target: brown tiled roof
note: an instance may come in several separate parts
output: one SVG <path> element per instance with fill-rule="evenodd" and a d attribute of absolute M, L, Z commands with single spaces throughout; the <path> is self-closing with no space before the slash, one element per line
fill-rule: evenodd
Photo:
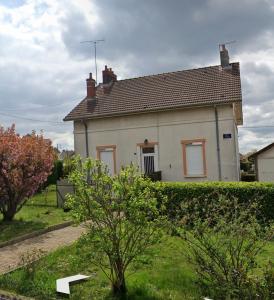
<path fill-rule="evenodd" d="M 106 93 L 102 93 L 102 85 L 97 86 L 97 96 L 93 99 L 83 99 L 64 119 L 65 121 L 81 119 L 88 119 L 119 115 L 123 115 L 153 111 L 173 109 L 190 106 L 226 103 L 241 102 L 242 98 L 241 93 L 241 89 L 239 63 L 231 63 L 231 69 L 224 69 L 220 66 L 213 66 L 201 68 L 141 77 L 117 81 L 112 85 Z"/>

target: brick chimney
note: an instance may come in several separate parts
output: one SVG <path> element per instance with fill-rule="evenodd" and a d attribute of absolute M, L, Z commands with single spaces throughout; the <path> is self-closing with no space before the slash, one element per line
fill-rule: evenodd
<path fill-rule="evenodd" d="M 107 84 L 111 82 L 115 82 L 117 81 L 117 77 L 112 70 L 112 68 L 108 68 L 106 64 L 105 66 L 105 68 L 102 72 L 103 82 L 103 84 Z"/>
<path fill-rule="evenodd" d="M 96 96 L 95 81 L 92 77 L 92 72 L 91 74 L 90 72 L 88 80 L 87 78 L 86 80 L 87 86 L 87 98 L 92 98 Z"/>
<path fill-rule="evenodd" d="M 221 66 L 224 68 L 226 68 L 230 66 L 229 63 L 229 56 L 228 51 L 225 46 L 225 44 L 221 44 L 220 47 L 220 56 Z"/>

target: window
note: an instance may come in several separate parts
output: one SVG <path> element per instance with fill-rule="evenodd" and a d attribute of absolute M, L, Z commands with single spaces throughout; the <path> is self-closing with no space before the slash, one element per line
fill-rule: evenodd
<path fill-rule="evenodd" d="M 103 162 L 108 168 L 110 175 L 114 175 L 116 172 L 116 146 L 114 145 L 109 145 L 105 146 L 100 146 L 96 147 L 97 151 L 97 158 Z"/>
<path fill-rule="evenodd" d="M 205 146 L 205 140 L 199 140 L 182 141 L 183 153 L 183 158 L 184 176 L 195 177 L 202 177 L 206 176 L 206 167 Z"/>

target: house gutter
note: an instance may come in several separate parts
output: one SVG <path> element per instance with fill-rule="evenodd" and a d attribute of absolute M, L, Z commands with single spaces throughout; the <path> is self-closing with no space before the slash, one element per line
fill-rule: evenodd
<path fill-rule="evenodd" d="M 90 157 L 89 156 L 89 150 L 88 135 L 88 131 L 87 124 L 85 120 L 82 120 L 84 126 L 85 138 L 86 154 L 86 158 Z"/>
<path fill-rule="evenodd" d="M 82 119 L 82 120 L 84 127 L 85 137 L 86 153 L 86 158 L 89 158 L 89 150 L 88 135 L 88 127 L 86 121 Z M 87 173 L 87 183 L 89 184 L 91 183 L 91 179 L 90 170 L 88 170 Z"/>
<path fill-rule="evenodd" d="M 215 104 L 214 108 L 215 112 L 215 118 L 216 136 L 217 153 L 218 169 L 218 175 L 219 181 L 222 181 L 222 175 L 221 162 L 220 145 L 219 128 L 219 119 L 217 106 Z"/>
<path fill-rule="evenodd" d="M 63 121 L 67 122 L 68 121 L 83 121 L 83 116 L 86 120 L 91 119 L 99 119 L 116 117 L 127 116 L 143 114 L 155 113 L 159 112 L 174 111 L 178 109 L 186 109 L 210 107 L 215 104 L 218 105 L 227 105 L 238 102 L 240 103 L 243 101 L 232 100 L 230 101 L 220 101 L 212 103 L 208 103 L 208 101 L 203 103 L 175 106 L 171 108 L 167 108 L 153 109 L 142 110 L 135 112 L 114 113 L 92 116 L 87 115 L 78 117 L 68 117 L 68 116 L 63 119 Z"/>

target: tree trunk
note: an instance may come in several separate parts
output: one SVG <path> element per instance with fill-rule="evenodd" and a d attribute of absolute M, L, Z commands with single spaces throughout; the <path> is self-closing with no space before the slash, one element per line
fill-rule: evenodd
<path fill-rule="evenodd" d="M 8 222 L 12 221 L 16 213 L 16 207 L 15 209 L 11 209 L 11 208 L 5 212 L 3 212 L 3 220 L 4 222 Z"/>
<path fill-rule="evenodd" d="M 118 296 L 120 296 L 126 294 L 127 291 L 126 286 L 124 275 L 125 274 L 121 274 L 120 273 L 119 278 L 117 278 L 115 282 L 112 283 L 112 289 L 113 295 Z"/>

